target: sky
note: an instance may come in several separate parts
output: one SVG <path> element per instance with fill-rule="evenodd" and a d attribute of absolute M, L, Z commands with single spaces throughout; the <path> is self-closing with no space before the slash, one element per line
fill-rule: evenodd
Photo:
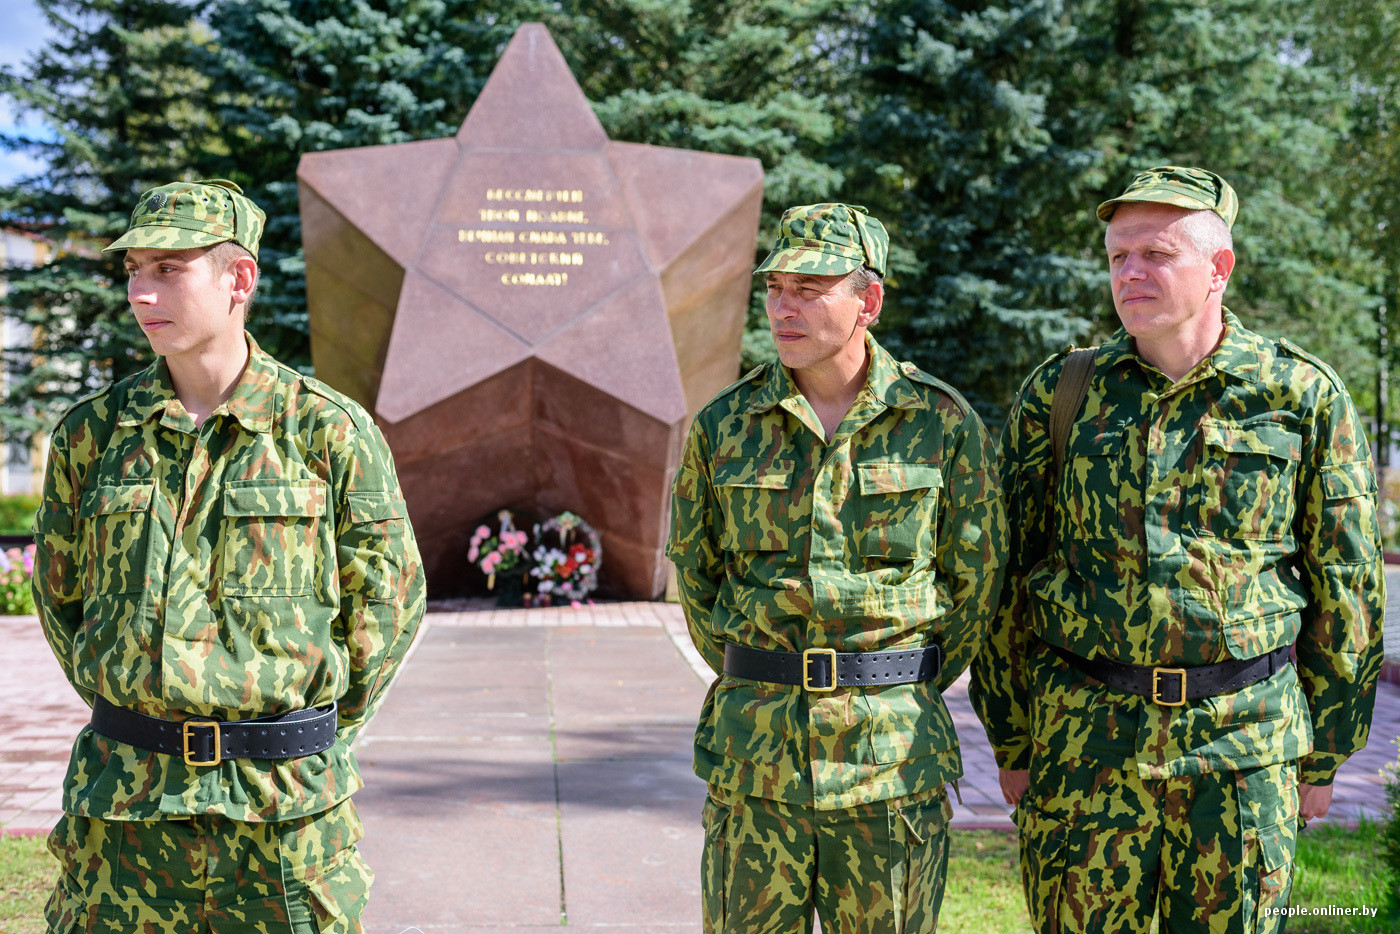
<path fill-rule="evenodd" d="M 0 17 L 5 28 L 0 29 L 0 66 L 13 67 L 22 63 L 45 42 L 48 32 L 41 14 L 33 0 L 0 0 Z M 23 155 L 0 151 L 0 184 L 8 183 L 20 175 L 32 173 L 40 168 L 39 164 Z M 5 101 L 0 100 L 0 132 L 8 133 L 18 128 L 33 132 L 39 127 L 33 122 L 16 124 L 16 117 Z"/>

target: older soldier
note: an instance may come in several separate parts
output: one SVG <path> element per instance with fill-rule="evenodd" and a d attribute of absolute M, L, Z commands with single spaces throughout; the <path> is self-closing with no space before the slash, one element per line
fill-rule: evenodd
<path fill-rule="evenodd" d="M 1235 193 L 1219 175 L 1170 165 L 1141 173 L 1120 197 L 1101 204 L 1114 305 L 1123 327 L 1097 351 L 1082 408 L 1074 410 L 1061 472 L 1052 467 L 1050 411 L 1066 356 L 1054 358 L 1029 377 L 1009 417 L 999 460 L 1013 533 L 1006 587 L 990 640 L 974 667 L 973 697 L 993 743 L 1008 804 L 1017 802 L 1026 896 L 1038 932 L 1147 932 L 1158 910 L 1164 932 L 1281 931 L 1298 820 L 1326 814 L 1336 770 L 1366 742 L 1381 656 L 1380 629 L 1384 601 L 1373 473 L 1360 419 L 1339 378 L 1324 363 L 1289 342 L 1254 334 L 1221 304 L 1234 264 L 1230 227 L 1238 210 Z"/>
<path fill-rule="evenodd" d="M 49 839 L 63 870 L 46 912 L 50 932 L 356 932 L 372 876 L 355 849 L 363 831 L 349 796 L 362 785 L 350 745 L 379 703 L 420 622 L 424 594 L 420 563 L 388 449 L 370 418 L 355 402 L 269 358 L 242 329 L 258 280 L 256 253 L 265 215 L 230 182 L 213 180 L 156 187 L 141 196 L 127 232 L 107 249 L 124 250 L 131 310 L 159 360 L 76 405 L 55 428 L 37 530 L 40 541 L 34 587 L 44 631 L 70 682 L 93 710 L 92 724 L 76 738 L 64 787 L 64 814 Z"/>
<path fill-rule="evenodd" d="M 888 241 L 884 227 L 858 207 L 822 203 L 786 211 L 774 249 L 757 270 L 767 281 L 767 314 L 780 361 L 757 368 L 706 405 L 694 420 L 675 481 L 670 547 L 692 640 L 719 677 L 708 692 L 697 729 L 693 764 L 710 789 L 702 817 L 706 840 L 702 868 L 705 929 L 712 932 L 810 932 L 814 906 L 828 932 L 933 931 L 942 899 L 950 806 L 943 786 L 962 774 L 954 726 L 939 693 L 969 664 L 982 641 L 998 579 L 1005 534 L 989 439 L 969 405 L 946 384 L 890 356 L 866 331 L 880 314 Z"/>

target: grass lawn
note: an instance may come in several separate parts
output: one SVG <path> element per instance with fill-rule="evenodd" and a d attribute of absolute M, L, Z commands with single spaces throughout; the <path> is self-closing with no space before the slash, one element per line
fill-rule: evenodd
<path fill-rule="evenodd" d="M 45 848 L 45 838 L 41 835 L 32 837 L 0 836 L 0 930 L 12 934 L 38 934 L 43 931 L 42 909 L 53 886 L 58 864 Z"/>
<path fill-rule="evenodd" d="M 1027 934 L 1030 929 L 1020 881 L 1015 836 L 997 831 L 955 831 L 951 835 L 947 885 L 939 929 L 966 934 Z M 1378 825 L 1367 823 L 1354 831 L 1320 826 L 1300 835 L 1293 898 L 1293 906 L 1384 907 L 1385 898 Z M 42 931 L 42 909 L 53 884 L 56 865 L 40 837 L 0 837 L 0 930 L 12 934 L 37 934 Z M 1286 926 L 1290 934 L 1363 934 L 1400 931 L 1400 915 L 1383 912 L 1374 920 L 1342 917 L 1293 917 Z"/>
<path fill-rule="evenodd" d="M 1314 909 L 1327 907 L 1380 909 L 1377 918 L 1293 916 L 1287 923 L 1288 934 L 1346 934 L 1366 932 L 1394 932 L 1400 929 L 1400 915 L 1389 910 L 1385 888 L 1389 879 L 1381 851 L 1381 826 L 1372 822 L 1362 822 L 1354 832 L 1325 825 L 1304 831 L 1299 837 L 1292 901 L 1293 906 Z M 1393 867 L 1391 872 L 1400 872 L 1400 867 Z"/>

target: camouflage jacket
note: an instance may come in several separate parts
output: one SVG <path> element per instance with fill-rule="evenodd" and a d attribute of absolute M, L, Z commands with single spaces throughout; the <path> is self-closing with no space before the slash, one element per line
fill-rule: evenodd
<path fill-rule="evenodd" d="M 973 668 L 972 696 L 1003 768 L 1025 768 L 1035 750 L 1051 749 L 1155 778 L 1302 760 L 1302 781 L 1328 783 L 1343 760 L 1366 743 L 1380 662 L 1384 586 L 1372 465 L 1359 416 L 1335 372 L 1286 341 L 1272 341 L 1248 330 L 1227 310 L 1224 336 L 1217 349 L 1176 385 L 1136 355 L 1132 339 L 1122 330 L 1100 348 L 1085 405 L 1072 430 L 1054 503 L 1056 556 L 1050 561 L 1043 501 L 1052 463 L 1047 427 L 1053 389 L 1064 359 L 1055 357 L 1026 380 L 1001 440 L 1000 465 L 1012 534 L 1008 571 L 991 637 Z M 1255 657 L 1297 641 L 1297 664 L 1244 689 L 1171 707 L 1104 687 L 1074 670 L 1042 645 L 1049 642 L 1086 657 L 1103 656 L 1141 665 L 1176 667 Z"/>
<path fill-rule="evenodd" d="M 150 820 L 174 815 L 217 814 L 244 821 L 279 820 L 323 811 L 361 787 L 349 743 L 377 707 L 420 622 L 425 600 L 421 565 L 387 445 L 363 409 L 342 395 L 273 361 L 249 339 L 251 358 L 232 396 L 198 428 L 175 395 L 163 360 L 73 407 L 54 430 L 37 530 L 34 590 L 44 631 L 69 680 L 88 704 L 99 694 L 114 704 L 170 720 L 199 715 L 225 720 L 250 718 L 339 702 L 338 743 L 324 753 L 288 760 L 229 760 L 209 768 L 111 741 L 85 727 L 75 742 L 65 783 L 64 807 L 69 813 L 111 819 Z"/>
<path fill-rule="evenodd" d="M 940 692 L 966 668 L 982 642 L 999 579 L 1006 531 L 989 438 L 978 418 L 955 391 L 909 364 L 898 363 L 870 337 L 868 378 L 830 444 L 816 415 L 785 367 L 775 363 L 757 369 L 709 402 L 692 424 L 673 489 L 673 518 L 668 553 L 675 565 L 691 637 L 710 667 L 720 672 L 725 642 L 790 652 L 825 646 L 844 652 L 885 650 L 938 642 L 947 654 L 938 682 L 835 690 L 831 694 L 722 676 L 709 689 L 695 737 L 695 769 L 702 779 L 749 795 L 831 809 L 927 790 L 962 774 L 956 734 Z"/>

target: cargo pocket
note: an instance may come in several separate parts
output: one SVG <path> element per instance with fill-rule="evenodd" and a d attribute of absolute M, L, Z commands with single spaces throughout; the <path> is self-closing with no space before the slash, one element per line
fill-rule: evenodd
<path fill-rule="evenodd" d="M 931 560 L 936 533 L 937 504 L 943 484 L 941 468 L 928 464 L 893 462 L 856 464 L 856 472 L 860 495 L 861 520 L 856 532 L 856 544 L 859 556 L 894 561 L 911 561 L 921 556 Z"/>
<path fill-rule="evenodd" d="M 97 486 L 84 490 L 80 501 L 79 514 L 83 592 L 88 595 L 111 595 L 141 592 L 147 585 L 147 561 L 149 546 L 149 515 L 155 483 L 147 482 Z"/>
<path fill-rule="evenodd" d="M 60 871 L 58 881 L 45 906 L 44 915 L 48 931 L 60 933 L 98 929 L 104 914 L 112 914 L 113 907 L 104 896 L 117 893 L 114 869 L 120 865 L 123 840 L 121 822 L 112 822 L 64 813 L 47 837 L 47 849 L 59 861 Z"/>
<path fill-rule="evenodd" d="M 903 841 L 903 852 L 892 854 L 892 863 L 902 863 L 904 871 L 902 917 L 898 919 L 896 930 L 912 934 L 935 930 L 944 894 L 947 866 L 947 827 L 953 813 L 945 790 L 940 788 L 934 796 L 895 809 L 898 821 L 891 839 Z"/>
<path fill-rule="evenodd" d="M 725 924 L 728 877 L 728 833 L 731 809 L 727 804 L 717 801 L 712 794 L 707 794 L 702 810 L 701 820 L 704 837 L 704 847 L 702 855 L 702 901 L 703 919 L 702 930 L 707 934 L 723 932 Z"/>
<path fill-rule="evenodd" d="M 313 592 L 317 575 L 317 542 L 320 521 L 327 511 L 327 486 L 319 478 L 295 481 L 232 481 L 226 484 L 223 496 L 223 585 L 226 596 L 302 596 Z"/>
<path fill-rule="evenodd" d="M 1028 792 L 1017 805 L 1015 819 L 1020 839 L 1020 863 L 1026 900 L 1034 932 L 1059 932 L 1063 899 L 1063 878 L 1067 868 L 1067 853 L 1070 824 L 1033 806 Z"/>
<path fill-rule="evenodd" d="M 346 562 L 342 553 L 342 569 L 341 592 L 363 594 L 368 601 L 389 602 L 397 598 L 402 582 L 403 570 L 408 559 L 405 538 L 406 505 L 398 494 L 380 491 L 362 491 L 347 493 L 345 527 L 338 536 L 338 547 L 342 552 L 352 547 L 354 551 L 353 560 Z"/>
<path fill-rule="evenodd" d="M 294 934 L 349 934 L 362 931 L 360 919 L 367 902 L 374 875 L 359 853 L 356 844 L 363 837 L 363 829 L 352 801 L 347 800 L 327 811 L 305 818 L 287 821 L 280 838 L 280 857 L 290 925 Z"/>
<path fill-rule="evenodd" d="M 716 460 L 713 470 L 713 485 L 724 516 L 720 547 L 732 552 L 785 552 L 789 546 L 791 518 L 791 487 L 795 463 L 789 459 L 761 460 L 724 458 Z"/>
<path fill-rule="evenodd" d="M 1202 444 L 1199 530 L 1216 538 L 1254 540 L 1280 540 L 1291 530 L 1294 512 L 1293 486 L 1301 453 L 1301 440 L 1298 434 L 1275 422 L 1233 423 L 1205 417 L 1200 422 Z"/>

